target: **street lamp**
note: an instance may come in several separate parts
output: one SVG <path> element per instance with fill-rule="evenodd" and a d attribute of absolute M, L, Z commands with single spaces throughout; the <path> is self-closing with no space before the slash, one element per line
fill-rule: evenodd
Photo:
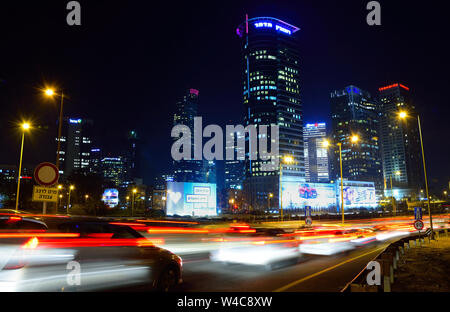
<path fill-rule="evenodd" d="M 63 196 L 59 194 L 60 190 L 62 189 L 62 185 L 58 185 L 57 187 L 57 191 L 58 193 L 57 193 L 60 200 L 62 197 Z M 59 203 L 57 202 L 56 201 L 55 214 L 57 214 L 58 210 Z"/>
<path fill-rule="evenodd" d="M 283 212 L 282 193 L 282 163 L 289 164 L 294 162 L 294 158 L 292 156 L 286 155 L 280 159 L 279 164 L 279 188 L 280 206 L 280 218 L 282 222 L 283 220 Z"/>
<path fill-rule="evenodd" d="M 23 153 L 24 139 L 25 131 L 27 131 L 29 130 L 31 126 L 30 123 L 25 122 L 21 124 L 22 133 L 21 148 L 19 166 L 18 179 L 17 186 L 16 199 L 16 203 L 15 207 L 16 213 L 18 210 L 19 197 L 20 189 L 21 172 L 22 166 Z"/>
<path fill-rule="evenodd" d="M 417 113 L 417 118 L 419 134 L 421 147 L 424 174 L 425 184 L 426 193 L 428 205 L 429 218 L 430 220 L 431 238 L 434 238 L 433 224 L 432 221 L 431 206 L 429 193 L 426 169 L 426 164 L 425 159 L 423 142 L 421 126 L 420 119 L 419 115 Z M 408 116 L 407 112 L 403 111 L 399 111 L 398 118 L 403 120 L 407 118 Z"/>
<path fill-rule="evenodd" d="M 270 205 L 271 207 L 270 203 L 272 197 L 273 199 L 273 193 L 269 193 L 268 198 L 268 209 L 270 212 Z"/>
<path fill-rule="evenodd" d="M 134 214 L 134 207 L 135 195 L 137 191 L 137 190 L 135 187 L 132 191 L 132 209 L 131 214 L 132 218 Z"/>
<path fill-rule="evenodd" d="M 68 197 L 67 212 L 67 216 L 69 213 L 70 201 L 71 191 L 75 188 L 74 185 L 70 185 L 69 190 Z"/>
<path fill-rule="evenodd" d="M 56 165 L 57 169 L 59 170 L 60 155 L 60 151 L 61 143 L 60 145 L 61 139 L 62 124 L 63 114 L 63 104 L 64 94 L 62 90 L 60 96 L 61 97 L 59 118 L 58 129 L 57 148 Z M 56 94 L 57 95 L 53 89 L 49 88 L 48 88 L 44 91 L 46 96 L 51 97 L 52 97 Z"/>
<path fill-rule="evenodd" d="M 340 179 L 341 185 L 340 189 L 341 197 L 341 204 L 342 220 L 342 224 L 344 224 L 344 209 L 343 180 L 343 176 L 342 155 L 342 143 L 339 142 L 335 144 L 339 147 L 340 171 Z M 359 136 L 357 135 L 352 135 L 350 139 L 351 143 L 356 144 L 359 140 Z M 331 144 L 329 141 L 325 139 L 323 142 L 323 147 L 328 148 Z"/>

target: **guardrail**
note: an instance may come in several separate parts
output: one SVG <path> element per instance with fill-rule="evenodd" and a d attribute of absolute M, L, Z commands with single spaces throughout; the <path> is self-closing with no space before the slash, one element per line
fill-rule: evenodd
<path fill-rule="evenodd" d="M 374 258 L 370 261 L 375 261 L 379 263 L 381 271 L 380 285 L 370 285 L 367 281 L 367 277 L 371 272 L 366 266 L 359 274 L 342 289 L 341 292 L 391 292 L 391 286 L 394 282 L 394 272 L 398 266 L 398 261 L 405 256 L 406 251 L 411 248 L 418 247 L 424 244 L 426 238 L 431 243 L 431 229 L 428 229 L 426 232 L 413 235 L 403 238 L 391 244 Z M 434 230 L 434 234 L 437 239 L 442 235 L 449 236 L 449 233 L 447 229 L 441 229 L 437 230 Z"/>

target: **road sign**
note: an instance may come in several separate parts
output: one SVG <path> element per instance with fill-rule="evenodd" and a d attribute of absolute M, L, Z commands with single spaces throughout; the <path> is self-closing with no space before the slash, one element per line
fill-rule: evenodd
<path fill-rule="evenodd" d="M 34 173 L 34 177 L 37 183 L 43 186 L 49 186 L 53 185 L 57 183 L 59 178 L 59 172 L 57 168 L 54 164 L 46 162 L 40 164 L 35 168 Z"/>
<path fill-rule="evenodd" d="M 310 217 L 306 217 L 305 220 L 306 225 L 311 225 L 312 223 L 312 218 Z"/>
<path fill-rule="evenodd" d="M 415 220 L 422 220 L 422 207 L 414 207 L 414 212 Z"/>
<path fill-rule="evenodd" d="M 423 229 L 424 225 L 424 223 L 420 220 L 416 220 L 414 223 L 414 228 L 415 226 L 416 230 L 420 230 L 419 231 Z"/>
<path fill-rule="evenodd" d="M 311 206 L 305 206 L 305 217 L 311 217 Z"/>
<path fill-rule="evenodd" d="M 58 196 L 58 189 L 55 187 L 33 186 L 33 194 L 32 201 L 49 202 L 57 202 Z"/>

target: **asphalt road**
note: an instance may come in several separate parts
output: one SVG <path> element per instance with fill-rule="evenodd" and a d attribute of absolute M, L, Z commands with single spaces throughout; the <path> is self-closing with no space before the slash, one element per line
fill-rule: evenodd
<path fill-rule="evenodd" d="M 253 292 L 271 292 L 275 291 L 302 292 L 339 292 L 379 253 L 391 243 L 386 241 L 381 243 L 375 243 L 352 251 L 331 256 L 319 256 L 305 255 L 300 257 L 297 263 L 287 264 L 283 267 L 272 270 L 256 266 L 246 266 L 238 264 L 225 264 L 213 262 L 206 258 L 201 259 L 185 260 L 183 267 L 183 276 L 184 282 L 175 289 L 176 291 L 191 292 L 218 292 L 222 291 Z"/>

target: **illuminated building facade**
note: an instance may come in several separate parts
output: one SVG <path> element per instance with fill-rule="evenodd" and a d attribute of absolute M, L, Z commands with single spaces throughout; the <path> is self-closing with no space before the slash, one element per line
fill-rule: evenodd
<path fill-rule="evenodd" d="M 67 177 L 74 171 L 89 171 L 91 147 L 92 141 L 93 121 L 89 119 L 74 118 L 64 117 L 63 120 L 61 138 L 61 146 L 59 158 L 60 162 L 60 173 L 63 177 Z"/>
<path fill-rule="evenodd" d="M 141 155 L 141 150 L 142 142 L 138 136 L 136 130 L 130 130 L 127 136 L 126 149 L 123 154 L 124 156 L 123 158 L 125 162 L 126 166 L 126 171 L 124 174 L 125 184 L 142 184 L 142 180 Z"/>
<path fill-rule="evenodd" d="M 379 195 L 383 189 L 382 169 L 379 142 L 379 109 L 377 101 L 371 98 L 369 93 L 355 86 L 351 85 L 341 90 L 331 92 L 332 132 L 332 139 L 334 144 L 338 143 L 342 143 L 342 157 L 343 177 L 348 180 L 369 181 L 374 182 Z M 330 150 L 332 156 L 332 179 L 340 178 L 339 149 L 336 147 Z M 351 136 L 357 135 L 359 139 L 356 143 L 351 143 Z"/>
<path fill-rule="evenodd" d="M 323 142 L 326 137 L 326 123 L 306 124 L 303 131 L 304 137 L 304 146 L 305 168 L 305 177 L 307 182 L 329 182 L 330 178 L 329 173 L 328 148 L 324 147 Z"/>
<path fill-rule="evenodd" d="M 417 191 L 422 185 L 422 174 L 420 153 L 420 145 L 415 108 L 412 103 L 409 88 L 399 83 L 390 85 L 379 88 L 379 96 L 381 108 L 380 125 L 380 133 L 382 156 L 384 178 L 388 189 L 390 188 L 390 181 L 392 178 L 393 187 L 411 188 Z M 403 120 L 398 120 L 398 113 L 401 111 L 406 111 L 410 117 Z"/>
<path fill-rule="evenodd" d="M 297 35 L 299 28 L 283 21 L 272 17 L 258 17 L 248 19 L 237 28 L 237 34 L 241 38 L 242 54 L 243 103 L 245 108 L 244 125 L 279 125 L 279 155 L 291 155 L 295 161 L 291 164 L 283 166 L 283 178 L 290 179 L 304 180 L 303 119 L 300 97 L 300 59 Z M 259 209 L 267 206 L 267 197 L 269 193 L 277 194 L 273 201 L 278 203 L 279 167 L 274 165 L 272 171 L 261 171 L 262 160 L 250 160 L 247 152 L 245 164 L 245 177 L 244 188 L 247 203 L 254 208 Z"/>
<path fill-rule="evenodd" d="M 242 190 L 243 186 L 243 182 L 245 173 L 245 164 L 244 160 L 237 159 L 237 156 L 240 151 L 240 147 L 237 145 L 238 140 L 245 138 L 245 134 L 239 132 L 234 135 L 226 136 L 226 149 L 232 149 L 235 154 L 234 160 L 225 160 L 225 189 L 231 189 Z M 245 153 L 245 149 L 243 152 Z"/>
<path fill-rule="evenodd" d="M 194 118 L 197 117 L 199 95 L 199 91 L 195 89 L 189 89 L 176 104 L 176 111 L 173 120 L 173 125 L 185 125 L 190 128 L 192 137 L 194 133 Z M 182 160 L 178 161 L 173 160 L 173 173 L 174 181 L 179 182 L 204 182 L 206 178 L 205 165 L 203 160 Z M 193 154 L 195 147 L 193 142 L 191 149 L 192 154 Z M 174 138 L 176 141 L 178 138 Z"/>
<path fill-rule="evenodd" d="M 101 160 L 101 164 L 103 176 L 106 181 L 109 182 L 109 186 L 114 187 L 125 187 L 127 186 L 122 184 L 124 184 L 124 180 L 126 169 L 126 164 L 123 157 L 105 157 Z"/>

